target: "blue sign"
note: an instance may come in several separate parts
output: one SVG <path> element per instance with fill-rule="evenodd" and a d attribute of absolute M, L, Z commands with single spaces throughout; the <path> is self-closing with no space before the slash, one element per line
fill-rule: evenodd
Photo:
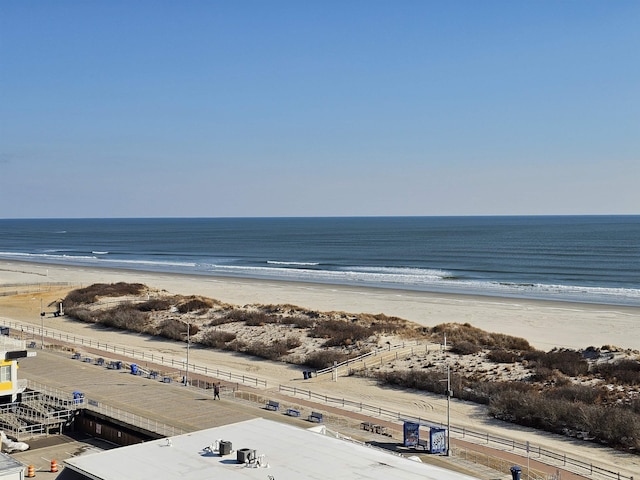
<path fill-rule="evenodd" d="M 447 449 L 446 429 L 432 427 L 430 430 L 430 453 L 445 453 Z"/>
<path fill-rule="evenodd" d="M 403 429 L 404 437 L 404 447 L 416 447 L 419 443 L 419 432 L 420 424 L 412 422 L 406 422 L 405 420 Z"/>

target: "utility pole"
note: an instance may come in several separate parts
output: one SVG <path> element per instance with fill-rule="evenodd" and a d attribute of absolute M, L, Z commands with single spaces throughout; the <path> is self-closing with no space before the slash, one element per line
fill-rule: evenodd
<path fill-rule="evenodd" d="M 44 318 L 45 314 L 43 310 L 43 300 L 41 297 L 40 302 L 40 306 L 41 326 L 41 349 L 44 349 Z"/>
<path fill-rule="evenodd" d="M 191 322 L 187 321 L 187 344 L 186 363 L 185 374 L 184 385 L 187 386 L 188 384 L 188 380 L 189 360 L 190 338 L 190 323 Z"/>
<path fill-rule="evenodd" d="M 450 402 L 452 394 L 451 387 L 450 367 L 447 363 L 447 444 L 446 455 L 451 457 L 450 444 L 450 431 L 451 427 L 450 418 Z"/>
<path fill-rule="evenodd" d="M 447 386 L 446 390 L 447 402 L 447 437 L 446 456 L 451 456 L 450 443 L 450 431 L 451 427 L 450 418 L 450 407 L 451 397 L 453 393 L 451 389 L 451 382 L 450 365 L 448 360 L 447 345 L 447 337 L 445 331 L 444 336 L 444 352 L 447 369 Z"/>

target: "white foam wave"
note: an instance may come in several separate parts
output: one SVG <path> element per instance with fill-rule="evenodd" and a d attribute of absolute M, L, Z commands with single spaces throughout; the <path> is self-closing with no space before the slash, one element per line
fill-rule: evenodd
<path fill-rule="evenodd" d="M 289 269 L 273 267 L 255 267 L 220 265 L 202 265 L 202 267 L 214 274 L 247 277 L 268 278 L 295 281 L 356 285 L 469 294 L 533 298 L 553 298 L 578 302 L 640 304 L 640 289 L 595 287 L 564 285 L 504 283 L 491 281 L 457 279 L 449 272 L 438 270 L 430 270 L 407 268 L 374 268 L 370 267 L 347 270 L 327 270 Z"/>
<path fill-rule="evenodd" d="M 39 254 L 35 253 L 11 252 L 0 252 L 0 257 L 15 258 L 25 258 L 37 260 L 48 259 L 54 260 L 56 259 L 68 261 L 73 260 L 94 260 L 97 258 L 95 256 L 73 255 L 59 254 L 43 253 Z"/>
<path fill-rule="evenodd" d="M 14 259 L 34 262 L 105 266 L 155 271 L 166 271 L 252 278 L 260 278 L 301 282 L 365 286 L 438 292 L 524 298 L 556 299 L 567 301 L 616 304 L 640 306 L 640 288 L 624 288 L 533 283 L 515 283 L 457 277 L 454 273 L 443 270 L 400 267 L 345 267 L 331 270 L 320 268 L 303 268 L 319 264 L 310 262 L 282 262 L 270 261 L 264 266 L 243 266 L 226 264 L 237 260 L 220 258 L 208 259 L 207 264 L 177 259 L 164 261 L 140 259 L 119 259 L 103 255 L 94 250 L 93 255 L 72 255 L 61 252 L 55 253 L 0 252 L 0 258 Z"/>
<path fill-rule="evenodd" d="M 110 253 L 107 251 L 92 251 L 93 254 L 98 255 L 106 255 Z"/>
<path fill-rule="evenodd" d="M 166 261 L 144 260 L 101 259 L 100 260 L 101 263 L 128 264 L 126 265 L 140 265 L 160 267 L 166 266 L 177 267 L 195 268 L 199 264 L 192 262 Z"/>
<path fill-rule="evenodd" d="M 285 261 L 272 261 L 270 260 L 265 263 L 272 265 L 293 266 L 317 266 L 321 264 L 318 262 L 307 262 Z"/>
<path fill-rule="evenodd" d="M 65 263 L 87 263 L 103 265 L 109 263 L 115 266 L 122 265 L 142 265 L 159 269 L 163 267 L 172 267 L 192 269 L 197 267 L 198 263 L 190 262 L 168 261 L 142 260 L 110 259 L 95 256 L 40 253 L 6 252 L 0 252 L 0 257 L 18 259 L 22 259 L 36 261 L 59 261 Z M 100 254 L 102 252 L 91 252 Z"/>
<path fill-rule="evenodd" d="M 444 270 L 436 269 L 426 269 L 407 267 L 354 267 L 350 269 L 355 272 L 359 272 L 372 274 L 391 275 L 428 278 L 437 279 L 445 279 L 454 277 L 453 273 Z"/>

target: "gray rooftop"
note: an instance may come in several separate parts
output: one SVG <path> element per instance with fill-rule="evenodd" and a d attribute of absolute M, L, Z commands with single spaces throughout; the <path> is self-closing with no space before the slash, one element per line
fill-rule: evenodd
<path fill-rule="evenodd" d="M 159 480 L 221 478 L 228 480 L 260 479 L 287 480 L 351 480 L 355 479 L 388 480 L 418 479 L 423 480 L 473 480 L 471 477 L 406 458 L 375 448 L 309 430 L 264 419 L 259 418 L 229 425 L 203 430 L 166 439 L 162 439 L 75 458 L 68 460 L 65 471 L 76 470 L 95 480 L 121 480 L 126 477 L 141 480 Z M 238 449 L 255 450 L 258 457 L 264 454 L 262 466 L 238 463 Z M 208 450 L 220 440 L 231 443 L 231 453 L 223 456 Z"/>

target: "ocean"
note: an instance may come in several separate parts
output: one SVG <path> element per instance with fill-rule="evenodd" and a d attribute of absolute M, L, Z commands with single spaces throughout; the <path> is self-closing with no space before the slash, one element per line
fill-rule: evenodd
<path fill-rule="evenodd" d="M 640 306 L 640 216 L 551 216 L 487 217 L 224 218 L 70 219 L 0 219 L 0 259 L 67 265 L 116 268 L 147 271 L 349 285 L 434 292 Z"/>

